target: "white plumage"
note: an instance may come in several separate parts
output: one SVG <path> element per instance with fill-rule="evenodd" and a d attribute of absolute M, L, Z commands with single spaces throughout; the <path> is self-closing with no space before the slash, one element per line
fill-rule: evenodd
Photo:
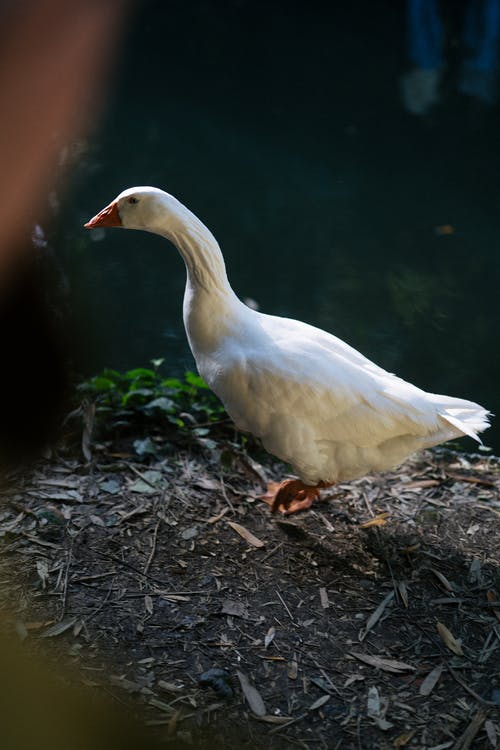
<path fill-rule="evenodd" d="M 184 321 L 190 345 L 200 374 L 221 400 L 238 427 L 259 437 L 268 451 L 291 464 L 301 481 L 281 494 L 274 506 L 292 510 L 309 505 L 318 493 L 313 487 L 356 478 L 369 472 L 391 469 L 413 452 L 466 434 L 478 440 L 478 434 L 488 426 L 488 412 L 477 404 L 466 400 L 428 393 L 377 366 L 357 351 L 333 335 L 299 321 L 263 314 L 247 307 L 236 297 L 229 284 L 221 251 L 213 235 L 193 214 L 171 195 L 152 187 L 137 187 L 125 191 L 85 226 L 120 226 L 146 230 L 165 236 L 177 247 L 186 263 L 187 279 L 184 301 Z"/>

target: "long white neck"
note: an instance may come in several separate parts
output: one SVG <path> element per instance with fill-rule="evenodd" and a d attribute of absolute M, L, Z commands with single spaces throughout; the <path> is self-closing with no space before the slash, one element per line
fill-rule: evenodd
<path fill-rule="evenodd" d="M 170 213 L 168 220 L 163 226 L 156 225 L 155 231 L 166 237 L 176 246 L 184 260 L 187 270 L 187 280 L 184 298 L 183 314 L 185 326 L 190 345 L 199 367 L 203 367 L 201 359 L 217 349 L 221 340 L 234 325 L 239 311 L 248 309 L 238 300 L 229 283 L 221 250 L 214 236 L 196 216 L 180 203 L 175 206 L 175 213 Z"/>
<path fill-rule="evenodd" d="M 190 211 L 179 202 L 176 208 L 175 217 L 170 216 L 168 226 L 160 227 L 160 233 L 171 241 L 178 249 L 185 262 L 188 276 L 188 282 L 193 289 L 205 290 L 207 292 L 232 295 L 233 293 L 228 280 L 224 260 L 219 246 L 215 238 L 205 225 Z"/>

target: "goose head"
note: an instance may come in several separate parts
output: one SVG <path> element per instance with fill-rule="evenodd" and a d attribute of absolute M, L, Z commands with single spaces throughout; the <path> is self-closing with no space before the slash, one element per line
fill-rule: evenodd
<path fill-rule="evenodd" d="M 157 188 L 144 186 L 126 189 L 83 226 L 89 229 L 101 227 L 119 227 L 131 229 L 138 229 L 156 233 L 164 233 L 166 229 L 170 228 L 175 231 L 176 226 L 182 218 L 183 207 L 177 199 L 165 192 Z"/>

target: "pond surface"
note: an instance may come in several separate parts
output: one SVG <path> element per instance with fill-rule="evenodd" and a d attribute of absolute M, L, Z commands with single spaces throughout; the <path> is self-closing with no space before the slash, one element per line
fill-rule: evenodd
<path fill-rule="evenodd" d="M 500 350 L 498 345 L 500 261 L 499 165 L 500 145 L 499 108 L 457 93 L 454 81 L 457 52 L 452 53 L 439 102 L 423 117 L 406 112 L 400 96 L 400 77 L 407 70 L 404 9 L 391 2 L 357 2 L 351 9 L 279 3 L 209 2 L 144 3 L 131 19 L 100 122 L 83 146 L 65 194 L 54 244 L 69 279 L 78 340 L 77 363 L 86 374 L 108 366 L 121 369 L 146 364 L 152 357 L 164 357 L 170 373 L 193 367 L 183 329 L 181 311 L 185 272 L 180 256 L 168 242 L 152 235 L 111 230 L 90 236 L 81 225 L 127 186 L 156 184 L 177 196 L 206 223 L 220 241 L 233 287 L 240 296 L 255 299 L 262 311 L 302 319 L 338 335 L 382 366 L 428 390 L 472 399 L 500 414 Z M 500 429 L 488 431 L 485 441 L 500 452 Z"/>

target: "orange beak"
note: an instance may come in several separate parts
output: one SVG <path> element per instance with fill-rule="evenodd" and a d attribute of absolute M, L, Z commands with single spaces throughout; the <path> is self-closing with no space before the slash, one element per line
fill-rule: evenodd
<path fill-rule="evenodd" d="M 119 214 L 117 201 L 113 201 L 113 202 L 100 211 L 100 212 L 84 225 L 85 228 L 90 229 L 101 227 L 119 227 L 123 225 Z"/>

